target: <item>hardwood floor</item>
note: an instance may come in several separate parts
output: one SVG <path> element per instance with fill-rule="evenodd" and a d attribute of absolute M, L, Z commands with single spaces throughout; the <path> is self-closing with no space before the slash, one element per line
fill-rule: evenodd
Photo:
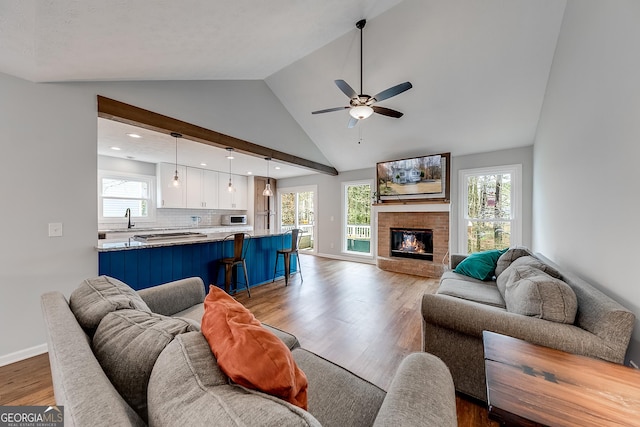
<path fill-rule="evenodd" d="M 388 388 L 398 366 L 405 355 L 421 350 L 421 320 L 420 309 L 421 297 L 424 292 L 434 292 L 438 284 L 437 280 L 383 271 L 372 265 L 333 260 L 307 255 L 301 255 L 303 282 L 298 274 L 292 276 L 288 286 L 281 280 L 252 289 L 251 298 L 241 291 L 236 296 L 237 300 L 249 308 L 260 321 L 289 332 L 297 336 L 302 346 L 340 365 L 384 389 Z M 48 358 L 46 354 L 0 368 L 0 405 L 48 405 L 54 402 Z M 497 423 L 488 420 L 486 408 L 462 397 L 457 397 L 458 422 L 460 427 L 497 427 Z"/>
<path fill-rule="evenodd" d="M 0 406 L 50 405 L 55 404 L 48 353 L 45 353 L 17 363 L 5 366 L 0 368 Z"/>

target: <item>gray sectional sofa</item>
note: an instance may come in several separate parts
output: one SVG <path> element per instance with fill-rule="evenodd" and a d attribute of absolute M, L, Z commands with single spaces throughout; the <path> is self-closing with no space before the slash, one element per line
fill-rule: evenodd
<path fill-rule="evenodd" d="M 525 248 L 512 248 L 498 259 L 494 280 L 482 281 L 451 271 L 444 272 L 437 294 L 424 294 L 422 302 L 423 330 L 423 350 L 441 358 L 450 369 L 457 391 L 481 400 L 486 401 L 482 331 L 486 330 L 518 338 L 536 344 L 618 363 L 623 363 L 635 320 L 634 314 L 574 274 L 564 270 L 539 254 L 532 254 Z M 467 256 L 451 255 L 451 268 L 455 269 Z"/>
<path fill-rule="evenodd" d="M 205 286 L 199 278 L 185 279 L 136 292 L 117 280 L 103 276 L 85 281 L 67 300 L 59 291 L 42 294 L 41 304 L 48 337 L 48 346 L 56 403 L 64 406 L 65 426 L 242 426 L 398 426 L 457 426 L 453 380 L 447 368 L 437 357 L 424 353 L 413 353 L 403 360 L 389 389 L 385 391 L 342 368 L 300 347 L 296 338 L 288 333 L 266 326 L 288 346 L 297 364 L 308 377 L 308 411 L 266 394 L 241 387 L 231 382 L 219 368 L 208 344 L 198 328 L 204 311 Z"/>

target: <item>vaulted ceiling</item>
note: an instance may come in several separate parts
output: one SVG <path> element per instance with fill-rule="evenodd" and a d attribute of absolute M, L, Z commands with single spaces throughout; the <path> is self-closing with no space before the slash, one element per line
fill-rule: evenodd
<path fill-rule="evenodd" d="M 123 80 L 263 80 L 332 165 L 340 171 L 370 167 L 380 161 L 440 152 L 462 155 L 533 144 L 564 11 L 565 0 L 326 0 L 314 2 L 294 0 L 255 1 L 159 0 L 152 2 L 140 0 L 89 1 L 61 0 L 26 0 L 18 2 L 0 1 L 0 71 L 36 82 Z M 375 114 L 348 130 L 347 110 L 312 116 L 311 111 L 348 104 L 348 99 L 332 82 L 343 78 L 359 92 L 359 33 L 354 23 L 363 17 L 368 20 L 364 33 L 363 91 L 371 95 L 399 83 L 410 80 L 414 88 L 379 104 L 405 113 L 399 120 Z"/>

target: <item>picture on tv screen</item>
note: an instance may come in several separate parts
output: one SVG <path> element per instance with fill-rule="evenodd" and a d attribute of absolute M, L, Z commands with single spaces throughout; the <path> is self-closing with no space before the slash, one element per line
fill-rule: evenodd
<path fill-rule="evenodd" d="M 412 158 L 377 163 L 377 184 L 378 196 L 381 201 L 387 201 L 413 199 L 448 199 L 448 161 L 450 157 L 449 153 L 445 153 Z"/>

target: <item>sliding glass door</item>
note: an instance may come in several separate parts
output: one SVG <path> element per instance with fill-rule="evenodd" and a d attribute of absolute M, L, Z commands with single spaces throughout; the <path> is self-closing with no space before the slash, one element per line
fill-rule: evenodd
<path fill-rule="evenodd" d="M 296 228 L 302 229 L 302 236 L 300 240 L 300 250 L 303 250 L 316 252 L 315 235 L 316 237 L 315 215 L 315 211 L 317 203 L 316 196 L 316 186 L 288 188 L 278 189 L 279 208 L 279 220 L 280 230 L 284 232 Z"/>

